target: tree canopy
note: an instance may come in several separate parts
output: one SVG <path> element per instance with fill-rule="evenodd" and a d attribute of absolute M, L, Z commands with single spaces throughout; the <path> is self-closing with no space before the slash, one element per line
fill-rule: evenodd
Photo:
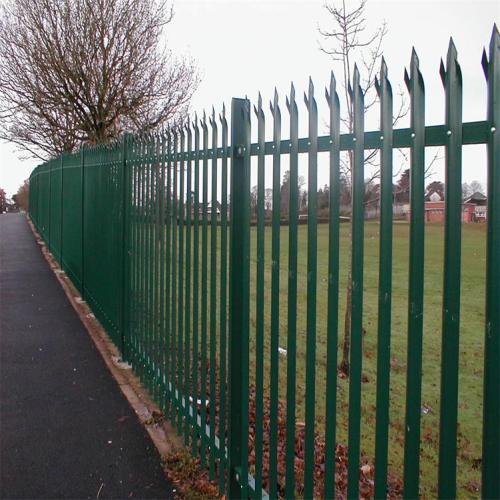
<path fill-rule="evenodd" d="M 162 43 L 163 28 L 172 20 L 172 8 L 163 0 L 22 0 L 6 0 L 0 13 L 0 137 L 13 142 L 30 155 L 44 159 L 76 148 L 83 143 L 97 143 L 112 140 L 125 131 L 146 131 L 157 128 L 179 116 L 184 110 L 198 84 L 198 76 L 192 61 L 175 57 Z"/>

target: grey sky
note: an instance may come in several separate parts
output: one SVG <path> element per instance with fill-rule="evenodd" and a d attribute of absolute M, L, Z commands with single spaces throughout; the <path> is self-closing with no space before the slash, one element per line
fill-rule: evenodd
<path fill-rule="evenodd" d="M 330 59 L 318 49 L 319 34 L 316 26 L 328 27 L 328 15 L 323 6 L 324 0 L 226 1 L 176 0 L 175 5 L 175 16 L 166 33 L 170 46 L 175 52 L 190 55 L 196 60 L 202 75 L 201 85 L 192 102 L 193 111 L 211 110 L 212 104 L 219 112 L 223 101 L 229 107 L 231 97 L 242 97 L 246 95 L 255 103 L 259 89 L 267 103 L 276 86 L 280 93 L 284 135 L 287 135 L 285 96 L 293 80 L 295 84 L 300 105 L 310 75 L 314 80 L 320 115 L 325 112 L 324 87 L 328 82 L 330 71 L 335 68 Z M 500 2 L 488 1 L 391 1 L 369 0 L 367 8 L 368 31 L 375 29 L 385 18 L 389 31 L 384 43 L 384 52 L 393 89 L 403 84 L 403 72 L 409 61 L 413 45 L 418 53 L 426 88 L 426 124 L 442 123 L 444 118 L 444 94 L 439 75 L 440 58 L 445 59 L 449 38 L 453 36 L 462 70 L 464 85 L 464 121 L 484 120 L 486 107 L 486 85 L 480 62 L 483 47 L 488 45 L 493 24 L 500 20 Z M 0 144 L 0 185 L 11 196 L 37 163 L 33 161 L 21 162 L 10 144 Z M 464 147 L 463 164 L 464 181 L 478 180 L 485 184 L 486 178 L 484 146 Z M 301 105 L 299 109 L 301 121 L 301 135 L 304 135 L 306 120 L 305 108 Z M 442 162 L 434 168 L 434 178 L 443 179 Z M 375 113 L 368 121 L 367 128 L 376 127 L 378 117 Z"/>

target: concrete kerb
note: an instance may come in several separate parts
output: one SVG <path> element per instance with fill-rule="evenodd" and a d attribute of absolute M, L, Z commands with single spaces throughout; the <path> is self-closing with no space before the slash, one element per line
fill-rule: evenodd
<path fill-rule="evenodd" d="M 95 344 L 111 374 L 118 384 L 126 399 L 137 415 L 141 423 L 148 433 L 152 442 L 162 457 L 183 447 L 182 439 L 178 436 L 172 424 L 164 418 L 159 422 L 153 417 L 162 413 L 160 409 L 152 399 L 148 392 L 142 385 L 129 366 L 121 361 L 119 351 L 93 313 L 87 304 L 82 298 L 66 274 L 59 266 L 36 230 L 31 220 L 27 217 L 28 223 L 41 250 L 43 255 L 63 289 L 69 301 Z"/>

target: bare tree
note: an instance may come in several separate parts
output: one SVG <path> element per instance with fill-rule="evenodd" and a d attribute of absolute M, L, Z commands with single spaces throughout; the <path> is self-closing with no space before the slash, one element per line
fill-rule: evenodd
<path fill-rule="evenodd" d="M 43 159 L 56 155 L 62 151 L 70 151 L 84 143 L 96 143 L 112 140 L 125 131 L 150 130 L 161 126 L 182 114 L 198 84 L 198 77 L 192 61 L 176 58 L 162 44 L 161 38 L 165 26 L 172 20 L 173 10 L 164 0 L 27 0 L 6 0 L 2 8 L 0 20 L 0 138 L 14 142 L 24 153 Z"/>
<path fill-rule="evenodd" d="M 479 181 L 475 180 L 473 180 L 469 185 L 471 191 L 471 195 L 476 193 L 477 192 L 484 195 L 485 191 L 483 185 Z"/>
<path fill-rule="evenodd" d="M 354 121 L 352 96 L 349 90 L 355 58 L 363 62 L 360 68 L 362 90 L 365 97 L 365 114 L 377 101 L 377 95 L 375 91 L 375 77 L 382 55 L 382 46 L 384 38 L 387 33 L 387 27 L 385 22 L 372 34 L 365 34 L 366 26 L 365 10 L 367 0 L 361 0 L 359 4 L 350 11 L 346 5 L 346 0 L 336 3 L 326 3 L 325 8 L 330 15 L 329 19 L 331 26 L 327 30 L 319 27 L 319 31 L 324 40 L 324 44 L 320 45 L 320 49 L 334 60 L 340 63 L 342 68 L 341 79 L 343 90 L 342 97 L 345 113 L 341 120 L 348 131 L 352 134 Z M 339 368 L 347 377 L 349 373 L 349 358 L 351 333 L 350 328 L 352 304 L 351 298 L 352 292 L 352 269 L 349 263 L 348 270 L 346 297 L 346 307 L 344 321 L 343 354 Z M 341 174 L 346 185 L 351 188 L 353 157 L 352 150 L 341 157 Z M 365 163 L 371 164 L 376 158 L 376 151 L 369 151 L 365 156 Z M 403 101 L 400 110 L 396 119 L 405 112 Z M 371 183 L 369 178 L 366 183 Z"/>
<path fill-rule="evenodd" d="M 328 29 L 318 28 L 325 43 L 320 44 L 320 49 L 341 65 L 341 80 L 343 91 L 341 96 L 344 106 L 345 114 L 340 118 L 349 133 L 353 133 L 353 103 L 349 87 L 352 77 L 355 59 L 360 61 L 361 86 L 364 96 L 364 112 L 367 113 L 378 101 L 378 97 L 375 87 L 376 72 L 381 63 L 383 51 L 383 42 L 387 32 L 387 26 L 385 21 L 371 34 L 366 33 L 366 17 L 365 12 L 367 0 L 360 0 L 356 6 L 349 8 L 346 4 L 346 0 L 342 0 L 335 3 L 326 3 L 325 8 L 329 14 L 330 25 Z M 349 358 L 351 333 L 350 329 L 352 305 L 351 299 L 352 289 L 352 270 L 349 262 L 348 269 L 342 359 L 339 366 L 340 370 L 345 376 L 349 376 Z M 377 150 L 365 151 L 365 165 L 369 166 L 368 177 L 364 182 L 369 186 L 380 174 Z M 352 190 L 352 176 L 353 154 L 351 150 L 341 156 L 341 176 L 346 189 Z M 398 92 L 399 106 L 393 118 L 394 125 L 407 114 L 409 109 L 401 87 Z"/>
<path fill-rule="evenodd" d="M 364 96 L 364 110 L 365 114 L 379 101 L 375 86 L 376 71 L 380 66 L 383 53 L 383 42 L 387 32 L 387 26 L 385 20 L 371 35 L 366 32 L 366 16 L 365 12 L 367 0 L 360 0 L 356 6 L 349 9 L 346 5 L 346 0 L 337 0 L 336 3 L 326 3 L 325 8 L 329 14 L 330 27 L 326 29 L 319 27 L 319 31 L 325 43 L 320 44 L 320 49 L 341 65 L 341 80 L 343 91 L 341 96 L 346 114 L 340 118 L 349 133 L 353 133 L 353 103 L 349 87 L 352 77 L 355 59 L 362 62 L 358 67 L 361 77 L 361 85 Z M 351 317 L 352 270 L 349 262 L 348 269 L 342 358 L 339 368 L 344 375 L 349 376 L 349 358 L 351 333 L 350 329 Z M 369 166 L 365 183 L 369 187 L 380 175 L 378 150 L 367 150 L 365 154 L 364 163 Z M 343 184 L 348 190 L 352 190 L 352 176 L 353 154 L 351 150 L 341 156 L 341 177 Z M 399 88 L 396 98 L 399 102 L 393 117 L 394 126 L 410 111 L 403 90 Z M 431 175 L 431 167 L 439 158 L 439 149 L 426 167 L 426 176 Z M 400 150 L 404 162 L 408 161 L 407 154 Z"/>

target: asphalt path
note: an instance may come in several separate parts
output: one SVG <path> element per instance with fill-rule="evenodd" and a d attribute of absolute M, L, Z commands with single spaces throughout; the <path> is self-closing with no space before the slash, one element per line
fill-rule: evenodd
<path fill-rule="evenodd" d="M 24 214 L 1 214 L 0 220 L 0 498 L 172 498 L 172 486 L 166 479 L 160 464 L 160 457 L 109 371 L 38 247 Z"/>

